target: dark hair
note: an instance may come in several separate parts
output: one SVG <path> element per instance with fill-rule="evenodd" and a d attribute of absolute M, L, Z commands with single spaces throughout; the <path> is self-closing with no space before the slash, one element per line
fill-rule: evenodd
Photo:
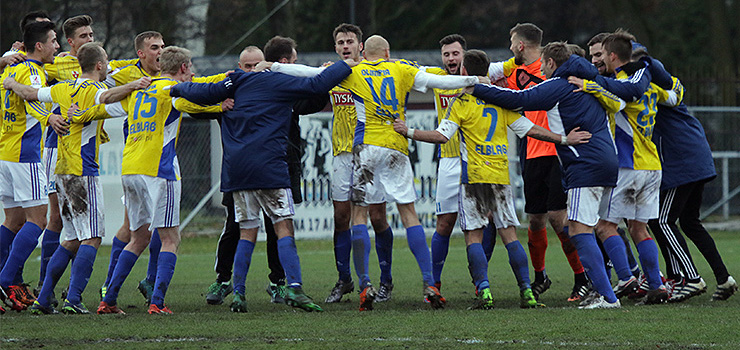
<path fill-rule="evenodd" d="M 613 33 L 606 37 L 602 43 L 606 54 L 615 53 L 620 60 L 626 62 L 630 61 L 632 53 L 632 41 L 636 41 L 634 36 L 626 31 L 619 28 L 615 33 Z"/>
<path fill-rule="evenodd" d="M 162 38 L 162 37 L 161 33 L 154 31 L 146 31 L 141 33 L 136 36 L 134 41 L 135 43 L 135 50 L 143 50 L 144 41 L 151 38 Z"/>
<path fill-rule="evenodd" d="M 637 61 L 644 57 L 649 55 L 647 50 L 643 47 L 641 47 L 634 50 L 633 51 L 631 55 L 631 61 Z"/>
<path fill-rule="evenodd" d="M 461 35 L 457 34 L 451 34 L 444 37 L 439 41 L 440 47 L 451 44 L 455 42 L 459 42 L 462 47 L 463 50 L 467 50 L 467 46 L 465 38 Z"/>
<path fill-rule="evenodd" d="M 263 52 L 264 52 L 265 60 L 271 62 L 277 62 L 283 58 L 289 59 L 292 57 L 293 51 L 297 46 L 295 41 L 289 37 L 275 36 L 268 41 L 264 47 Z"/>
<path fill-rule="evenodd" d="M 587 46 L 593 46 L 597 44 L 601 44 L 611 33 L 609 33 L 603 32 L 605 33 L 601 33 L 594 35 L 594 37 L 590 39 L 586 45 Z"/>
<path fill-rule="evenodd" d="M 560 66 L 570 58 L 571 54 L 571 50 L 566 42 L 558 41 L 548 43 L 542 50 L 542 57 L 543 61 L 552 58 L 557 66 Z"/>
<path fill-rule="evenodd" d="M 78 16 L 72 17 L 64 21 L 63 26 L 62 25 L 63 32 L 66 38 L 70 38 L 74 36 L 76 29 L 87 26 L 91 26 L 93 22 L 92 18 L 88 15 L 80 15 Z"/>
<path fill-rule="evenodd" d="M 519 23 L 510 30 L 510 35 L 516 35 L 521 37 L 525 42 L 539 46 L 542 41 L 543 32 L 540 28 L 535 25 L 531 23 Z"/>
<path fill-rule="evenodd" d="M 581 47 L 579 45 L 567 43 L 567 45 L 571 53 L 585 58 L 586 56 L 586 51 Z"/>
<path fill-rule="evenodd" d="M 77 56 L 79 64 L 83 73 L 88 73 L 93 71 L 97 63 L 105 60 L 106 55 L 104 50 L 101 44 L 97 42 L 89 42 L 81 46 L 77 52 Z"/>
<path fill-rule="evenodd" d="M 336 42 L 336 38 L 339 33 L 355 33 L 358 42 L 362 43 L 362 39 L 363 33 L 359 26 L 353 24 L 343 23 L 335 28 L 333 32 L 333 38 Z"/>
<path fill-rule="evenodd" d="M 24 29 L 23 38 L 24 45 L 26 52 L 31 53 L 35 53 L 35 44 L 39 42 L 45 42 L 49 39 L 48 35 L 49 31 L 53 31 L 55 28 L 55 24 L 52 22 L 32 22 L 27 25 Z"/>
<path fill-rule="evenodd" d="M 22 34 L 24 32 L 25 28 L 28 24 L 36 21 L 36 18 L 45 18 L 50 20 L 49 16 L 46 12 L 42 11 L 34 11 L 26 14 L 20 22 L 20 26 L 21 32 Z"/>
<path fill-rule="evenodd" d="M 466 70 L 468 75 L 475 76 L 487 76 L 490 61 L 486 53 L 483 51 L 475 49 L 465 51 L 463 58 L 463 66 Z"/>

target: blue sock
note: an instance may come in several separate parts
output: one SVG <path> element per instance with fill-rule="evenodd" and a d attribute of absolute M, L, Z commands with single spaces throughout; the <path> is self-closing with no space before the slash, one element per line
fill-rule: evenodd
<path fill-rule="evenodd" d="M 0 270 L 2 270 L 9 255 L 11 246 L 16 234 L 6 227 L 1 225 L 0 226 Z"/>
<path fill-rule="evenodd" d="M 43 233 L 42 243 L 41 248 L 41 261 L 40 270 L 39 281 L 44 281 L 47 269 L 48 263 L 51 257 L 54 253 L 59 245 L 60 233 L 56 232 L 46 229 Z"/>
<path fill-rule="evenodd" d="M 370 283 L 369 270 L 370 240 L 367 227 L 366 225 L 354 225 L 351 230 L 352 232 L 352 254 L 355 270 L 359 280 L 359 287 L 361 291 Z"/>
<path fill-rule="evenodd" d="M 662 284 L 662 280 L 660 276 L 660 271 L 658 257 L 658 250 L 657 246 L 652 238 L 647 238 L 636 245 L 640 260 L 651 290 L 659 288 Z"/>
<path fill-rule="evenodd" d="M 245 291 L 245 284 L 246 278 L 251 262 L 251 258 L 255 247 L 255 243 L 245 239 L 240 239 L 237 245 L 234 261 L 233 271 L 233 286 L 235 292 L 244 295 Z"/>
<path fill-rule="evenodd" d="M 392 258 L 393 242 L 394 238 L 390 225 L 386 230 L 375 234 L 376 244 L 375 242 L 376 252 L 378 257 L 379 265 L 381 271 L 380 282 L 388 284 L 392 282 Z"/>
<path fill-rule="evenodd" d="M 582 233 L 570 237 L 571 242 L 575 245 L 581 262 L 595 290 L 605 298 L 607 302 L 614 303 L 617 299 L 613 291 L 605 270 L 603 257 L 596 241 L 595 235 L 591 233 Z"/>
<path fill-rule="evenodd" d="M 66 269 L 66 268 L 74 254 L 62 246 L 59 246 L 50 259 L 47 269 L 47 273 L 40 292 L 37 299 L 41 305 L 48 307 L 50 306 L 50 298 L 56 285 Z"/>
<path fill-rule="evenodd" d="M 485 252 L 481 243 L 473 243 L 467 246 L 467 255 L 470 273 L 477 290 L 477 292 L 490 287 L 488 276 L 488 264 L 485 258 Z"/>
<path fill-rule="evenodd" d="M 622 239 L 624 243 L 628 261 L 631 271 L 633 276 L 639 277 L 640 273 L 640 269 L 636 259 L 635 258 L 630 245 L 629 240 L 626 234 L 622 228 L 618 228 L 617 231 Z"/>
<path fill-rule="evenodd" d="M 69 289 L 67 300 L 73 304 L 77 304 L 81 302 L 81 295 L 87 285 L 91 275 L 97 252 L 96 248 L 90 245 L 81 244 L 72 264 Z"/>
<path fill-rule="evenodd" d="M 15 236 L 11 247 L 9 256 L 0 274 L 0 285 L 5 289 L 17 281 L 18 272 L 22 269 L 24 264 L 37 245 L 39 237 L 43 231 L 39 226 L 31 222 L 26 222 Z"/>
<path fill-rule="evenodd" d="M 151 303 L 156 305 L 160 308 L 164 308 L 164 299 L 175 269 L 177 258 L 177 254 L 170 252 L 160 252 L 158 258 L 158 262 L 156 278 L 154 285 L 154 289 Z"/>
<path fill-rule="evenodd" d="M 339 279 L 346 282 L 351 280 L 350 257 L 352 244 L 351 239 L 351 230 L 346 230 L 342 231 L 334 231 L 334 251 L 337 271 L 339 275 Z"/>
<path fill-rule="evenodd" d="M 153 283 L 155 282 L 158 270 L 158 260 L 162 244 L 159 234 L 157 229 L 155 229 L 152 234 L 149 246 L 149 252 L 150 252 L 148 265 L 146 279 L 148 282 Z"/>
<path fill-rule="evenodd" d="M 287 236 L 277 240 L 279 259 L 284 269 L 286 277 L 287 286 L 292 287 L 300 287 L 302 284 L 301 268 L 294 237 Z"/>
<path fill-rule="evenodd" d="M 607 238 L 603 243 L 604 249 L 606 252 L 614 267 L 615 272 L 620 280 L 625 281 L 629 280 L 632 276 L 628 261 L 624 243 L 619 235 L 614 235 Z"/>
<path fill-rule="evenodd" d="M 496 232 L 495 228 L 493 224 L 489 222 L 490 223 L 483 228 L 483 234 L 482 245 L 486 256 L 487 262 L 488 260 L 490 264 L 490 260 L 496 243 Z"/>
<path fill-rule="evenodd" d="M 433 286 L 434 282 L 431 271 L 432 269 L 431 259 L 428 245 L 427 244 L 424 229 L 420 224 L 406 229 L 407 241 L 410 249 L 415 257 L 421 272 L 423 280 L 428 285 Z"/>
<path fill-rule="evenodd" d="M 521 243 L 517 240 L 505 245 L 509 258 L 509 263 L 515 275 L 520 290 L 524 290 L 531 287 L 530 284 L 529 269 L 527 255 Z"/>
<path fill-rule="evenodd" d="M 110 305 L 116 305 L 118 294 L 123 283 L 130 273 L 138 258 L 138 256 L 132 252 L 124 249 L 120 255 L 105 296 L 103 300 Z"/>
<path fill-rule="evenodd" d="M 104 285 L 108 286 L 113 275 L 114 270 L 118 261 L 120 255 L 122 251 L 127 244 L 126 242 L 122 242 L 116 237 L 114 237 L 112 242 L 111 251 L 108 270 L 108 274 Z"/>
<path fill-rule="evenodd" d="M 435 231 L 431 240 L 431 247 L 432 269 L 433 278 L 435 283 L 441 283 L 441 275 L 447 255 L 448 255 L 449 245 L 450 236 L 444 236 L 439 234 Z M 470 257 L 469 253 L 468 255 L 469 259 Z"/>

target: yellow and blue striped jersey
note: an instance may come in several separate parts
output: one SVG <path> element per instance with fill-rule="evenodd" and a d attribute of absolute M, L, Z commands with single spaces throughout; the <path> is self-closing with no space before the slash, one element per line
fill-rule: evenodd
<path fill-rule="evenodd" d="M 465 94 L 453 100 L 447 120 L 457 125 L 459 129 L 461 162 L 461 183 L 475 183 L 510 184 L 509 173 L 507 126 L 511 127 L 520 137 L 524 137 L 534 124 L 518 113 L 488 103 L 471 95 Z M 437 130 L 447 137 L 453 131 L 445 129 L 444 121 Z"/>
<path fill-rule="evenodd" d="M 10 90 L 0 87 L 0 92 L 3 96 L 2 107 L 3 121 L 0 133 L 0 159 L 5 161 L 25 163 L 40 162 L 43 144 L 42 135 L 50 114 L 43 103 L 36 101 L 26 101 Z M 20 83 L 38 88 L 46 86 L 47 81 L 42 62 L 28 59 L 23 62 L 6 69 L 8 76 L 13 78 Z"/>
<path fill-rule="evenodd" d="M 134 91 L 128 102 L 128 134 L 123 154 L 122 167 L 122 175 L 138 174 L 164 178 L 170 180 L 179 180 L 180 176 L 175 150 L 178 137 L 182 113 L 221 113 L 221 106 L 202 106 L 188 101 L 182 98 L 172 98 L 169 94 L 169 87 L 180 82 L 169 78 L 155 78 L 147 89 Z"/>
<path fill-rule="evenodd" d="M 44 65 L 49 82 L 57 81 L 58 82 L 77 79 L 81 73 L 81 69 L 77 57 L 71 55 L 67 55 L 62 57 L 56 56 L 53 63 L 47 64 Z"/>
<path fill-rule="evenodd" d="M 337 155 L 343 152 L 352 152 L 355 127 L 357 122 L 357 114 L 351 91 L 338 86 L 329 91 L 333 110 L 332 127 L 332 136 L 333 155 Z"/>
<path fill-rule="evenodd" d="M 434 88 L 434 95 L 435 109 L 437 113 L 437 126 L 444 119 L 450 102 L 456 96 L 462 91 L 459 89 L 447 90 Z M 455 134 L 449 140 L 447 143 L 440 145 L 439 154 L 440 158 L 457 157 L 461 156 L 460 155 L 459 135 Z M 439 67 L 428 67 L 425 72 L 440 75 L 447 75 L 447 71 Z"/>
<path fill-rule="evenodd" d="M 406 119 L 405 112 L 408 95 L 414 84 L 416 73 L 420 70 L 414 63 L 402 60 L 392 62 L 382 59 L 372 61 L 364 61 L 352 68 L 352 74 L 339 84 L 352 92 L 355 103 L 357 115 L 357 123 L 355 128 L 354 145 L 367 144 L 393 149 L 408 154 L 408 142 L 405 137 L 393 130 L 393 121 L 397 118 Z"/>

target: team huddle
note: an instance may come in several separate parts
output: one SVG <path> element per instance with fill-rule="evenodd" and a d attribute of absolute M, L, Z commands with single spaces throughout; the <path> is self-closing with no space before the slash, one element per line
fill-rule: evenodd
<path fill-rule="evenodd" d="M 217 249 L 216 282 L 209 287 L 206 301 L 217 306 L 232 292 L 231 312 L 246 312 L 245 283 L 263 217 L 271 275 L 266 289 L 273 301 L 308 311 L 324 311 L 302 288 L 301 266 L 293 233 L 294 205 L 301 202 L 298 116 L 318 112 L 331 100 L 334 116 L 332 123 L 333 166 L 331 192 L 334 209 L 334 249 L 338 280 L 324 302 L 333 304 L 355 290 L 351 267 L 356 271 L 360 311 L 372 310 L 374 303 L 391 300 L 393 233 L 386 216 L 386 204 L 395 202 L 422 277 L 422 300 L 435 309 L 443 308 L 442 273 L 453 228 L 458 219 L 465 238 L 469 268 L 476 296 L 472 309 L 491 309 L 494 305 L 487 269 L 498 233 L 506 249 L 518 286 L 521 308 L 545 307 L 537 298 L 553 284 L 546 272 L 547 222 L 557 234 L 575 278 L 569 299 L 585 309 L 621 307 L 620 297 L 636 298 L 639 304 L 680 302 L 705 292 L 708 287 L 697 271 L 676 221 L 710 264 L 718 284 L 712 300 L 727 300 L 739 287 L 728 272 L 713 241 L 698 219 L 704 183 L 717 176 L 703 129 L 682 103 L 683 86 L 626 31 L 598 34 L 588 43 L 591 63 L 580 46 L 554 41 L 542 47 L 542 31 L 532 23 L 519 24 L 510 30 L 512 59 L 492 63 L 483 51 L 470 49 L 462 36 L 453 34 L 440 39 L 442 67 L 425 67 L 404 59 L 391 59 L 389 42 L 377 34 L 364 40 L 359 26 L 339 24 L 332 34 L 339 61 L 319 67 L 298 66 L 295 40 L 275 35 L 262 49 L 248 45 L 239 55 L 238 70 L 195 79 L 189 50 L 165 45 L 161 33 L 146 31 L 134 38 L 137 59 L 109 60 L 104 48 L 93 40 L 92 19 L 87 14 L 66 19 L 62 28 L 71 50 L 59 56 L 55 25 L 44 12 L 32 12 L 21 21 L 23 40 L 0 59 L 2 111 L 0 126 L 0 193 L 6 218 L 0 229 L 0 296 L 7 307 L 19 311 L 29 308 L 33 314 L 90 314 L 82 300 L 104 232 L 104 212 L 97 151 L 109 138 L 102 125 L 107 118 L 125 118 L 121 180 L 126 210 L 123 224 L 113 239 L 107 278 L 101 289 L 97 314 L 125 313 L 117 304 L 118 293 L 142 252 L 150 247 L 147 276 L 137 284 L 152 314 L 173 314 L 164 301 L 178 259 L 181 182 L 176 146 L 183 112 L 195 117 L 219 120 L 223 149 L 221 184 L 227 218 Z M 407 139 L 440 144 L 436 199 L 437 225 L 429 247 L 414 207 L 416 197 Z M 515 232 L 518 222 L 509 175 L 507 127 L 522 139 L 525 210 L 529 218 L 528 245 L 535 276 L 530 280 L 529 259 Z M 433 88 L 438 129 L 416 130 L 405 125 L 407 96 L 412 89 L 423 92 Z M 40 282 L 33 292 L 23 280 L 23 266 L 42 236 Z M 369 272 L 370 239 L 367 218 L 373 226 L 381 274 L 376 289 Z M 69 265 L 71 281 L 58 302 L 54 289 Z M 624 231 L 617 224 L 624 220 L 640 259 L 635 259 Z M 666 276 L 660 272 L 658 245 L 665 260 Z M 615 287 L 610 282 L 611 269 L 619 277 Z"/>

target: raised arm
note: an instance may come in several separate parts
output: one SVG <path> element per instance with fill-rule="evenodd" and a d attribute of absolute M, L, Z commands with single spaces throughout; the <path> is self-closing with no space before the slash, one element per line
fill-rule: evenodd
<path fill-rule="evenodd" d="M 108 89 L 101 94 L 99 98 L 99 102 L 107 104 L 117 102 L 122 100 L 131 94 L 133 91 L 146 88 L 150 85 L 151 81 L 151 77 L 143 77 L 139 79 L 121 86 L 115 87 Z"/>
<path fill-rule="evenodd" d="M 219 103 L 228 98 L 233 98 L 233 86 L 234 82 L 243 72 L 239 71 L 233 73 L 228 77 L 221 81 L 216 83 L 198 83 L 186 82 L 175 85 L 170 88 L 170 96 L 175 97 L 183 97 L 188 100 L 195 103 L 205 105 L 211 105 Z"/>
<path fill-rule="evenodd" d="M 555 106 L 561 94 L 570 92 L 560 91 L 564 88 L 558 85 L 553 80 L 549 80 L 530 88 L 518 91 L 502 88 L 497 86 L 476 84 L 471 94 L 489 103 L 497 105 L 506 109 L 535 111 L 540 110 L 549 110 Z"/>
<path fill-rule="evenodd" d="M 474 76 L 465 76 L 441 75 L 431 74 L 421 70 L 419 70 L 415 76 L 413 89 L 424 93 L 428 88 L 451 89 L 456 89 L 474 85 L 479 83 L 479 78 Z"/>

